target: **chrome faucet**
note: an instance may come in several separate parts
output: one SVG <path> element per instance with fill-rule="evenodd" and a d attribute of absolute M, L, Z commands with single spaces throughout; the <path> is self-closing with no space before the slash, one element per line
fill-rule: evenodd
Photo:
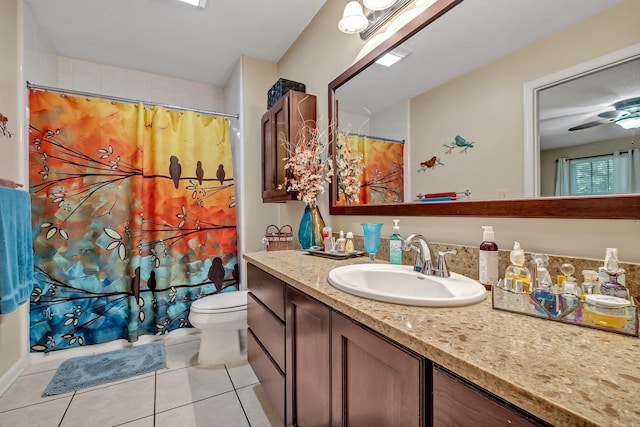
<path fill-rule="evenodd" d="M 425 238 L 420 234 L 411 234 L 404 240 L 402 248 L 403 251 L 407 251 L 412 250 L 416 251 L 416 256 L 414 266 L 414 270 L 426 275 L 433 275 L 433 267 L 431 259 L 431 251 Z M 418 246 L 414 246 L 414 242 L 418 242 Z"/>
<path fill-rule="evenodd" d="M 421 234 L 411 234 L 404 240 L 402 248 L 405 251 L 413 250 L 416 251 L 416 257 L 414 265 L 414 270 L 426 275 L 434 275 L 438 277 L 449 278 L 450 274 L 447 267 L 445 257 L 448 254 L 457 254 L 457 250 L 439 251 L 438 254 L 438 259 L 437 268 L 434 269 L 431 257 L 431 251 L 427 241 Z M 418 242 L 418 246 L 414 246 L 414 242 Z"/>
<path fill-rule="evenodd" d="M 448 254 L 457 254 L 457 250 L 454 249 L 446 251 L 438 251 L 438 264 L 435 273 L 436 276 L 446 278 L 451 277 L 447 267 L 445 257 Z"/>

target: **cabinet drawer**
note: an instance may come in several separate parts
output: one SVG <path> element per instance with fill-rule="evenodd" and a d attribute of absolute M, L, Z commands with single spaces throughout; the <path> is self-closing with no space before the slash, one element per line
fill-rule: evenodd
<path fill-rule="evenodd" d="M 285 376 L 271 360 L 267 355 L 265 350 L 256 339 L 251 330 L 249 330 L 247 335 L 248 355 L 248 360 L 260 383 L 272 405 L 272 408 L 284 423 L 285 417 Z"/>
<path fill-rule="evenodd" d="M 462 427 L 469 426 L 507 426 L 511 427 L 548 426 L 543 421 L 539 420 L 512 407 L 490 394 L 470 385 L 466 382 L 434 365 L 432 372 L 433 396 L 433 426 L 458 426 Z"/>
<path fill-rule="evenodd" d="M 249 292 L 247 301 L 248 325 L 261 344 L 267 351 L 278 365 L 281 370 L 285 372 L 285 327 L 281 320 L 279 319 L 263 305 L 255 299 L 254 295 Z"/>
<path fill-rule="evenodd" d="M 249 290 L 270 310 L 283 321 L 285 320 L 285 292 L 286 288 L 285 283 L 251 264 L 247 265 L 248 286 Z"/>

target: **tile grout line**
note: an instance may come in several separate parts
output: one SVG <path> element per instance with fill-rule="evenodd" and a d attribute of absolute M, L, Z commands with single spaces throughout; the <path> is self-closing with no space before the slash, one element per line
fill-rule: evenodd
<path fill-rule="evenodd" d="M 70 407 L 72 401 L 76 394 L 75 390 L 62 416 L 58 425 L 58 427 L 62 427 L 62 423 Z"/>
<path fill-rule="evenodd" d="M 249 419 L 248 415 L 240 398 L 235 384 L 225 363 L 224 367 L 226 372 L 233 387 L 233 391 L 240 405 L 246 420 L 249 426 L 250 427 L 251 427 L 251 423 Z"/>
<path fill-rule="evenodd" d="M 154 380 L 154 395 L 153 416 L 153 427 L 155 427 L 156 423 L 156 419 L 157 399 L 157 395 L 158 375 L 158 370 L 155 371 Z"/>

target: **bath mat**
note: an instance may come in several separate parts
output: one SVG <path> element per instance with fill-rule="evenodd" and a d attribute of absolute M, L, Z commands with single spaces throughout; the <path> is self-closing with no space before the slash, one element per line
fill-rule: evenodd
<path fill-rule="evenodd" d="M 61 363 L 54 376 L 42 394 L 42 397 L 64 393 L 115 381 L 151 372 L 166 367 L 166 355 L 163 342 L 156 342 L 152 343 L 93 355 L 71 358 Z"/>

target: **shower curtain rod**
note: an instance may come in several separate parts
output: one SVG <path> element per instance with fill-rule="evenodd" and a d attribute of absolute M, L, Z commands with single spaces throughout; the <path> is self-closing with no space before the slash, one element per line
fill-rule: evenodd
<path fill-rule="evenodd" d="M 38 89 L 53 92 L 79 96 L 92 97 L 128 103 L 136 103 L 141 102 L 146 105 L 164 107 L 172 110 L 183 111 L 191 111 L 202 114 L 222 117 L 239 119 L 239 114 L 233 114 L 216 112 L 172 105 L 145 101 L 111 96 L 96 94 L 91 93 L 57 88 L 38 85 L 27 82 L 27 89 Z"/>

